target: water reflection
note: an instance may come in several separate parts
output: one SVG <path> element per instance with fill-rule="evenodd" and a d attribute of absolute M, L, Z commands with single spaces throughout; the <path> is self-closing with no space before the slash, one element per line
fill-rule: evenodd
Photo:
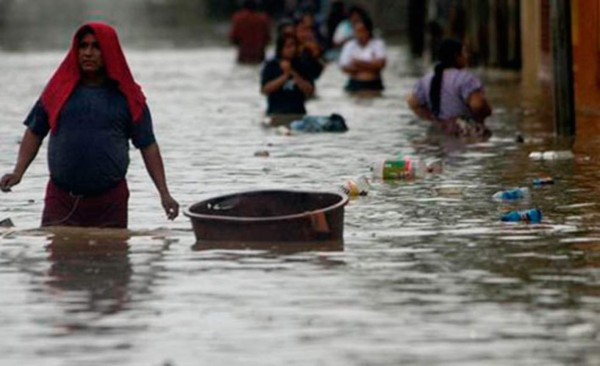
<path fill-rule="evenodd" d="M 69 299 L 69 305 L 64 309 L 68 312 L 93 312 L 103 314 L 112 314 L 122 310 L 130 299 L 129 286 L 132 274 L 132 269 L 129 257 L 129 243 L 130 235 L 128 231 L 98 232 L 92 230 L 59 228 L 52 230 L 53 234 L 46 248 L 51 266 L 48 272 L 49 280 L 45 283 L 52 288 L 51 292 L 62 291 L 61 298 Z"/>
<path fill-rule="evenodd" d="M 340 240 L 332 241 L 297 242 L 231 242 L 201 241 L 197 242 L 192 246 L 192 250 L 196 251 L 219 250 L 242 250 L 267 251 L 273 254 L 286 255 L 307 252 L 344 252 L 344 243 Z"/>

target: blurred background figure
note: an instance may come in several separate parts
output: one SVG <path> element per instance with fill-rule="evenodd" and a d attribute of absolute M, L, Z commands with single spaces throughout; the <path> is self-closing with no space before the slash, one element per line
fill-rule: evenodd
<path fill-rule="evenodd" d="M 321 75 L 325 66 L 325 62 L 322 57 L 323 55 L 323 49 L 319 41 L 319 37 L 315 27 L 314 26 L 314 19 L 310 13 L 304 13 L 296 20 L 295 29 L 295 33 L 298 44 L 298 60 L 300 64 L 299 66 L 312 81 L 317 80 Z"/>
<path fill-rule="evenodd" d="M 367 18 L 371 19 L 367 11 L 363 8 L 359 6 L 353 5 L 348 10 L 346 15 L 337 25 L 335 29 L 331 28 L 331 46 L 328 53 L 328 60 L 338 60 L 342 48 L 346 43 L 354 38 L 354 29 L 353 24 L 363 19 Z"/>
<path fill-rule="evenodd" d="M 407 99 L 408 105 L 419 118 L 434 122 L 434 126 L 446 134 L 458 137 L 488 137 L 492 134 L 485 126 L 485 119 L 491 115 L 491 108 L 485 96 L 482 83 L 476 76 L 464 69 L 468 66 L 468 54 L 467 50 L 460 41 L 452 39 L 445 39 L 440 46 L 437 63 L 433 71 L 426 75 L 416 83 L 413 93 Z"/>
<path fill-rule="evenodd" d="M 295 21 L 297 27 L 300 26 L 308 31 L 312 34 L 313 39 L 320 47 L 324 47 L 326 42 L 323 32 L 323 25 L 321 19 L 316 15 L 314 7 L 309 5 L 304 5 L 296 10 L 294 17 Z"/>
<path fill-rule="evenodd" d="M 386 47 L 384 41 L 373 36 L 373 24 L 369 17 L 366 17 L 353 23 L 355 38 L 345 44 L 342 50 L 339 63 L 342 71 L 349 75 L 349 79 L 345 89 L 349 93 L 367 95 L 379 95 L 384 88 L 381 74 L 386 65 Z"/>
<path fill-rule="evenodd" d="M 277 24 L 277 27 L 276 34 L 277 39 L 281 37 L 295 37 L 296 32 L 296 28 L 295 24 L 293 20 L 289 18 L 281 18 Z"/>
<path fill-rule="evenodd" d="M 336 29 L 341 22 L 345 20 L 347 16 L 346 11 L 346 5 L 344 1 L 338 0 L 332 2 L 330 6 L 330 11 L 329 11 L 326 23 L 326 46 L 329 50 L 334 47 L 333 37 Z"/>
<path fill-rule="evenodd" d="M 265 57 L 265 50 L 270 40 L 270 22 L 268 16 L 264 13 L 257 10 L 257 4 L 255 0 L 244 0 L 241 10 L 237 11 L 232 18 L 231 30 L 229 36 L 231 42 L 237 45 L 238 49 L 238 55 L 237 62 L 246 64 L 258 64 L 264 61 Z"/>
<path fill-rule="evenodd" d="M 304 71 L 297 66 L 298 46 L 297 40 L 293 37 L 284 37 L 278 38 L 276 45 L 275 57 L 265 63 L 262 71 L 261 80 L 262 87 L 261 91 L 267 98 L 267 114 L 271 119 L 270 124 L 273 126 L 283 125 L 295 120 L 303 117 L 306 113 L 305 104 L 305 100 L 314 93 L 314 86 L 310 78 L 304 75 Z"/>

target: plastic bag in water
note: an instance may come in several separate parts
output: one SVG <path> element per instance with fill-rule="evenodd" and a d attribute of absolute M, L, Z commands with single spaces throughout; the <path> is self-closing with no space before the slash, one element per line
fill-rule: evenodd
<path fill-rule="evenodd" d="M 345 120 L 341 115 L 335 113 L 328 116 L 306 116 L 299 120 L 293 121 L 290 125 L 291 130 L 311 133 L 322 132 L 344 132 L 348 130 Z"/>

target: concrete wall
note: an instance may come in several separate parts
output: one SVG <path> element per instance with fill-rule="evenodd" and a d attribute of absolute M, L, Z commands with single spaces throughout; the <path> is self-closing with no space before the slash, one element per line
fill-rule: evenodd
<path fill-rule="evenodd" d="M 528 86 L 533 86 L 539 83 L 542 67 L 542 48 L 541 44 L 542 38 L 542 16 L 541 3 L 538 1 L 521 1 L 521 18 L 522 30 L 521 34 L 522 44 L 522 82 Z"/>
<path fill-rule="evenodd" d="M 572 10 L 573 54 L 576 108 L 578 112 L 600 116 L 600 0 L 574 0 L 571 2 Z"/>

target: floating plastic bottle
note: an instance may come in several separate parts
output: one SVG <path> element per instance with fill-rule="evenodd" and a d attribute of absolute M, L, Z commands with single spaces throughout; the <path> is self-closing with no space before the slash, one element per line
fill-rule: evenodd
<path fill-rule="evenodd" d="M 351 197 L 362 196 L 366 196 L 368 193 L 371 187 L 367 177 L 363 176 L 358 177 L 350 180 L 340 187 L 342 191 L 346 194 Z"/>
<path fill-rule="evenodd" d="M 529 158 L 535 160 L 568 160 L 574 158 L 574 154 L 569 150 L 564 150 L 562 151 L 550 151 L 536 152 L 532 152 L 529 154 Z"/>
<path fill-rule="evenodd" d="M 540 223 L 542 219 L 542 212 L 538 209 L 528 209 L 530 210 L 518 211 L 511 211 L 503 215 L 501 219 L 504 222 L 519 222 Z"/>
<path fill-rule="evenodd" d="M 496 200 L 515 200 L 524 198 L 529 196 L 529 189 L 526 187 L 520 187 L 518 188 L 496 192 L 492 197 Z"/>
<path fill-rule="evenodd" d="M 385 180 L 394 180 L 411 179 L 421 177 L 429 173 L 439 173 L 442 169 L 442 162 L 438 159 L 423 160 L 414 158 L 407 156 L 396 159 L 389 159 L 383 160 L 375 164 L 372 169 L 374 177 Z"/>
<path fill-rule="evenodd" d="M 549 185 L 554 184 L 554 179 L 551 177 L 537 177 L 539 178 L 534 178 L 532 183 L 533 183 L 534 186 L 538 186 Z"/>

